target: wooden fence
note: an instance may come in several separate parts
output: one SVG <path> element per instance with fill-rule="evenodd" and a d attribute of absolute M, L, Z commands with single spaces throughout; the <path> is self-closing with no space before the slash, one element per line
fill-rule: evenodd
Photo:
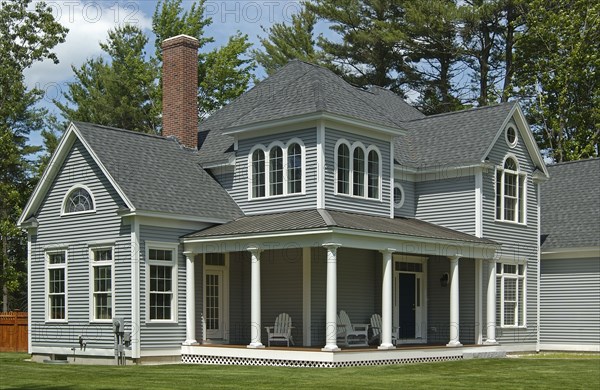
<path fill-rule="evenodd" d="M 2 312 L 0 315 L 0 352 L 27 352 L 28 348 L 28 312 Z"/>

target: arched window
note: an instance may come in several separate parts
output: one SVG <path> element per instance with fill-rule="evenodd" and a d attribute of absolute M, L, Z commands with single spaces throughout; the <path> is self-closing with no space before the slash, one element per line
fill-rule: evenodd
<path fill-rule="evenodd" d="M 345 144 L 339 144 L 337 151 L 337 192 L 344 194 L 349 194 L 350 178 L 350 154 L 349 147 Z"/>
<path fill-rule="evenodd" d="M 376 150 L 371 150 L 368 154 L 368 197 L 378 199 L 379 197 L 379 189 L 380 185 L 379 174 L 379 155 Z"/>
<path fill-rule="evenodd" d="M 353 150 L 353 164 L 352 168 L 353 172 L 353 195 L 358 196 L 364 196 L 365 164 L 365 154 L 362 148 L 358 147 Z"/>
<path fill-rule="evenodd" d="M 70 191 L 64 202 L 64 213 L 67 214 L 85 212 L 94 210 L 94 202 L 93 198 L 88 190 L 82 187 L 77 187 Z"/>
<path fill-rule="evenodd" d="M 526 175 L 519 171 L 518 161 L 512 157 L 507 157 L 502 167 L 498 167 L 496 171 L 496 219 L 499 220 L 521 223 L 525 223 L 526 205 Z"/>
<path fill-rule="evenodd" d="M 252 198 L 265 197 L 265 154 L 263 150 L 257 148 L 252 154 L 252 192 Z"/>
<path fill-rule="evenodd" d="M 274 146 L 270 151 L 269 155 L 270 165 L 269 170 L 270 174 L 269 178 L 270 182 L 270 195 L 283 195 L 283 152 L 280 146 Z"/>
<path fill-rule="evenodd" d="M 287 160 L 288 182 L 288 193 L 298 193 L 302 192 L 302 150 L 301 146 L 297 143 L 293 143 L 287 147 Z"/>

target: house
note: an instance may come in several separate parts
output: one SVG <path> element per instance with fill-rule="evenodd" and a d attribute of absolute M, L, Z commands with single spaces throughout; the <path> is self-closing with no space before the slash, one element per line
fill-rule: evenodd
<path fill-rule="evenodd" d="M 381 88 L 361 89 L 351 86 L 329 70 L 294 60 L 197 126 L 195 99 L 197 41 L 184 35 L 164 41 L 164 138 L 86 123 L 72 122 L 22 215 L 19 225 L 28 231 L 29 252 L 30 352 L 36 360 L 76 358 L 80 361 L 111 361 L 119 350 L 128 362 L 167 361 L 324 366 L 439 360 L 536 348 L 538 331 L 539 209 L 540 185 L 549 175 L 518 103 L 513 103 L 426 117 L 396 95 Z M 381 335 L 373 349 L 351 354 L 339 337 L 338 314 L 343 309 L 354 323 L 367 323 L 373 314 L 381 314 Z M 292 338 L 298 350 L 266 347 L 266 330 L 280 313 L 287 313 L 293 321 Z M 402 350 L 402 345 L 438 345 L 438 349 Z"/>
<path fill-rule="evenodd" d="M 598 181 L 600 177 L 600 158 L 591 159 L 557 164 L 549 166 L 550 180 L 542 186 L 541 249 L 541 272 L 540 287 L 541 291 L 540 312 L 540 348 L 544 350 L 571 350 L 600 352 L 600 185 Z"/>

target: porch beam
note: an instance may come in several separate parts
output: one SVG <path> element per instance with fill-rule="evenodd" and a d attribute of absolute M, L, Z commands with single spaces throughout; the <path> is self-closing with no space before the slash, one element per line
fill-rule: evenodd
<path fill-rule="evenodd" d="M 488 267 L 487 278 L 487 283 L 486 328 L 486 338 L 485 345 L 497 345 L 495 332 L 496 328 L 496 261 L 490 258 L 487 262 Z"/>
<path fill-rule="evenodd" d="M 393 279 L 392 254 L 397 250 L 390 248 L 380 251 L 383 256 L 383 265 L 382 272 L 383 270 L 382 291 L 382 310 L 381 339 L 381 343 L 378 349 L 394 349 L 395 347 L 392 343 L 392 299 Z"/>
<path fill-rule="evenodd" d="M 247 249 L 251 254 L 251 341 L 247 348 L 265 348 L 261 341 L 261 281 L 260 256 L 261 250 L 256 247 L 248 247 Z"/>
<path fill-rule="evenodd" d="M 447 346 L 450 347 L 458 347 L 462 346 L 459 340 L 459 263 L 460 255 L 455 255 L 450 258 L 450 340 Z"/>
<path fill-rule="evenodd" d="M 196 305 L 195 296 L 195 262 L 194 260 L 195 254 L 190 252 L 184 252 L 186 259 L 186 339 L 183 343 L 183 345 L 198 345 L 196 338 L 196 313 L 195 309 Z"/>
<path fill-rule="evenodd" d="M 327 251 L 327 275 L 326 298 L 326 344 L 322 350 L 323 351 L 330 352 L 339 351 L 340 349 L 337 345 L 337 249 L 342 245 L 335 243 L 327 243 L 322 245 Z"/>

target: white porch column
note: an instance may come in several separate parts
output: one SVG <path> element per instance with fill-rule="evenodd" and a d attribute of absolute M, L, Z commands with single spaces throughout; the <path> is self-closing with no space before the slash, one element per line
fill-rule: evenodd
<path fill-rule="evenodd" d="M 462 346 L 459 340 L 459 260 L 460 256 L 457 255 L 450 258 L 450 340 L 447 346 L 450 347 L 458 347 Z"/>
<path fill-rule="evenodd" d="M 388 248 L 379 252 L 381 252 L 383 256 L 383 265 L 382 270 L 383 274 L 382 283 L 382 316 L 381 343 L 378 349 L 394 349 L 395 347 L 392 343 L 392 306 L 393 270 L 392 253 L 396 251 L 395 249 Z"/>
<path fill-rule="evenodd" d="M 485 345 L 496 345 L 498 344 L 495 338 L 496 322 L 496 261 L 493 259 L 489 260 L 488 259 L 487 288 L 486 323 L 486 338 Z"/>
<path fill-rule="evenodd" d="M 322 351 L 332 352 L 341 350 L 336 344 L 337 342 L 337 249 L 342 245 L 334 243 L 327 243 L 322 245 L 327 249 L 327 276 L 326 299 L 326 344 Z"/>
<path fill-rule="evenodd" d="M 186 260 L 186 339 L 182 345 L 198 345 L 196 338 L 196 314 L 195 308 L 196 304 L 195 297 L 195 270 L 194 253 L 189 252 L 185 252 Z"/>
<path fill-rule="evenodd" d="M 246 249 L 251 253 L 251 343 L 246 347 L 251 348 L 265 348 L 261 341 L 261 301 L 260 254 L 261 250 L 256 247 L 250 247 Z"/>

